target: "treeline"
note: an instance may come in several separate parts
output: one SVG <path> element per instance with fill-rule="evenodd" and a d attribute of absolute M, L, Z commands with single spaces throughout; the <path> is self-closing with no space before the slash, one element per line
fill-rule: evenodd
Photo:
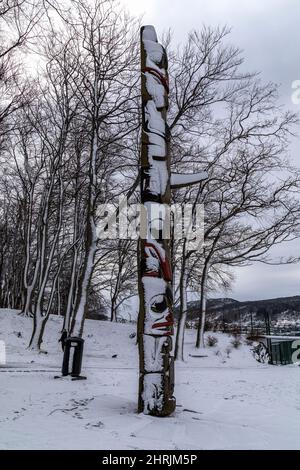
<path fill-rule="evenodd" d="M 40 350 L 46 323 L 51 313 L 61 313 L 64 317 L 63 328 L 77 335 L 82 334 L 86 313 L 105 307 L 115 322 L 122 303 L 137 293 L 136 240 L 98 240 L 99 204 L 114 204 L 117 211 L 120 196 L 138 202 L 138 176 L 140 117 L 139 22 L 120 8 L 114 0 L 77 0 L 65 3 L 43 0 L 4 0 L 0 7 L 0 162 L 0 306 L 19 309 L 22 315 L 34 318 L 30 348 Z M 299 172 L 288 160 L 288 143 L 297 123 L 297 116 L 279 106 L 277 85 L 263 83 L 256 73 L 245 73 L 241 52 L 230 44 L 228 29 L 203 27 L 190 33 L 185 43 L 176 49 L 169 34 L 164 39 L 169 58 L 170 84 L 170 106 L 168 120 L 171 133 L 172 171 L 185 173 L 207 170 L 210 177 L 199 186 L 174 192 L 174 203 L 205 204 L 204 247 L 200 250 L 190 249 L 186 240 L 174 240 L 172 254 L 175 273 L 174 294 L 180 313 L 176 344 L 176 358 L 183 358 L 183 350 L 188 291 L 198 292 L 201 298 L 196 345 L 203 345 L 207 293 L 216 288 L 230 288 L 232 280 L 231 267 L 244 265 L 258 260 L 267 262 L 270 247 L 299 236 Z M 291 257 L 277 262 L 295 262 L 296 258 Z"/>

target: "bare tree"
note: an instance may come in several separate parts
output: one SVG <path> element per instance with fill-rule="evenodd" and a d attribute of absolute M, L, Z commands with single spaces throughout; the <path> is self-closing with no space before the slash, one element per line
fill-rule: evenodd
<path fill-rule="evenodd" d="M 97 0 L 92 7 L 84 0 L 76 2 L 75 17 L 70 28 L 74 50 L 78 54 L 79 60 L 78 68 L 79 76 L 74 85 L 85 121 L 86 136 L 88 153 L 88 193 L 86 208 L 85 242 L 83 264 L 78 286 L 78 294 L 72 320 L 72 331 L 80 337 L 82 333 L 85 315 L 88 288 L 92 276 L 97 248 L 96 223 L 97 204 L 106 202 L 105 194 L 108 189 L 115 170 L 114 159 L 120 164 L 118 142 L 124 143 L 126 137 L 136 125 L 135 108 L 135 92 L 133 76 L 133 62 L 135 44 L 133 35 L 131 31 L 132 21 L 114 9 L 114 2 Z M 76 25 L 76 31 L 72 25 Z"/>
<path fill-rule="evenodd" d="M 191 283 L 194 271 L 197 267 L 200 285 L 200 317 L 205 315 L 207 280 L 209 270 L 217 266 L 221 269 L 222 261 L 211 264 L 210 259 L 221 244 L 224 250 L 228 246 L 236 263 L 246 261 L 240 257 L 242 245 L 249 260 L 263 258 L 272 245 L 295 237 L 295 225 L 299 208 L 298 202 L 293 196 L 299 184 L 298 172 L 286 161 L 286 150 L 289 136 L 297 119 L 294 114 L 282 110 L 277 103 L 277 87 L 272 84 L 263 84 L 253 75 L 240 73 L 241 57 L 238 50 L 222 44 L 227 30 L 212 30 L 204 28 L 201 32 L 192 34 L 183 50 L 188 56 L 174 64 L 173 69 L 175 96 L 174 117 L 171 127 L 173 131 L 173 151 L 176 169 L 185 167 L 189 162 L 193 170 L 208 169 L 210 178 L 201 186 L 200 191 L 196 188 L 189 193 L 189 200 L 204 204 L 205 216 L 204 251 L 198 254 L 197 265 L 192 263 L 193 253 L 180 252 L 181 266 L 179 289 L 183 295 L 176 347 L 180 348 L 179 355 L 183 358 L 182 340 L 186 313 L 186 285 L 189 271 Z M 204 322 L 199 322 L 197 346 L 203 341 Z M 176 200 L 187 201 L 187 193 L 179 192 Z M 232 242 L 232 225 L 236 229 L 235 246 Z M 230 265 L 229 256 L 224 264 Z"/>

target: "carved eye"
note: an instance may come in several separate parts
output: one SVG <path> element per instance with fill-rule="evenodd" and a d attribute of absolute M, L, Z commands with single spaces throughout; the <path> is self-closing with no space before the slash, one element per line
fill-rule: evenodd
<path fill-rule="evenodd" d="M 165 295 L 156 295 L 151 302 L 151 310 L 156 313 L 162 313 L 167 309 L 168 305 L 167 300 Z"/>

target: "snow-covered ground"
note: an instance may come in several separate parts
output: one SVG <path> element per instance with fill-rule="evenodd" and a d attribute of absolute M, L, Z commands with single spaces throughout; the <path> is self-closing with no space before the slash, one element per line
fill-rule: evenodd
<path fill-rule="evenodd" d="M 88 378 L 84 381 L 72 381 L 68 379 L 53 379 L 60 371 L 62 355 L 58 341 L 61 322 L 58 317 L 51 317 L 46 328 L 44 347 L 49 351 L 49 355 L 35 354 L 26 349 L 33 320 L 19 317 L 14 311 L 0 309 L 0 340 L 6 340 L 7 364 L 0 367 L 0 449 L 275 449 L 300 449 L 300 369 L 296 366 L 272 366 L 259 364 L 252 357 L 249 346 L 245 345 L 229 354 L 225 351 L 233 338 L 222 334 L 217 334 L 219 342 L 215 347 L 200 351 L 193 348 L 195 331 L 186 331 L 186 362 L 176 364 L 176 386 L 177 410 L 173 417 L 156 418 L 135 413 L 138 380 L 137 371 L 137 349 L 134 338 L 129 337 L 136 325 L 118 324 L 90 320 L 86 322 L 85 336 L 86 344 L 83 367 L 83 372 Z M 206 355 L 209 357 L 192 357 L 188 355 Z"/>

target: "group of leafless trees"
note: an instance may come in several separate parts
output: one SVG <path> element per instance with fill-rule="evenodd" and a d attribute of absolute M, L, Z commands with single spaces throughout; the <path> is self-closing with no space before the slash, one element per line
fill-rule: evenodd
<path fill-rule="evenodd" d="M 62 3 L 48 0 L 2 0 L 0 8 L 0 307 L 20 309 L 20 314 L 34 319 L 30 348 L 40 350 L 47 320 L 52 313 L 63 315 L 63 329 L 81 336 L 86 314 L 106 308 L 112 321 L 116 321 L 121 304 L 137 294 L 136 240 L 99 240 L 96 231 L 99 205 L 110 203 L 117 207 L 120 196 L 137 201 L 140 120 L 139 59 L 139 22 L 119 8 L 114 0 L 74 0 Z M 189 34 L 187 42 L 176 50 L 169 35 L 164 36 L 169 58 L 170 86 L 169 124 L 171 132 L 171 152 L 173 171 L 186 173 L 207 170 L 210 177 L 199 186 L 174 191 L 174 203 L 203 204 L 205 209 L 204 244 L 201 249 L 191 250 L 185 240 L 173 240 L 172 253 L 174 272 L 174 296 L 180 311 L 177 332 L 175 354 L 177 359 L 183 359 L 184 334 L 187 312 L 188 292 L 199 293 L 200 301 L 197 347 L 202 346 L 207 296 L 213 289 L 230 288 L 233 279 L 231 268 L 257 261 L 269 262 L 268 252 L 272 246 L 299 236 L 299 172 L 288 160 L 289 137 L 295 130 L 297 117 L 279 106 L 278 89 L 273 83 L 263 83 L 257 74 L 245 73 L 240 50 L 228 44 L 230 36 L 227 28 L 204 28 Z M 292 258 L 279 262 L 295 262 Z"/>

